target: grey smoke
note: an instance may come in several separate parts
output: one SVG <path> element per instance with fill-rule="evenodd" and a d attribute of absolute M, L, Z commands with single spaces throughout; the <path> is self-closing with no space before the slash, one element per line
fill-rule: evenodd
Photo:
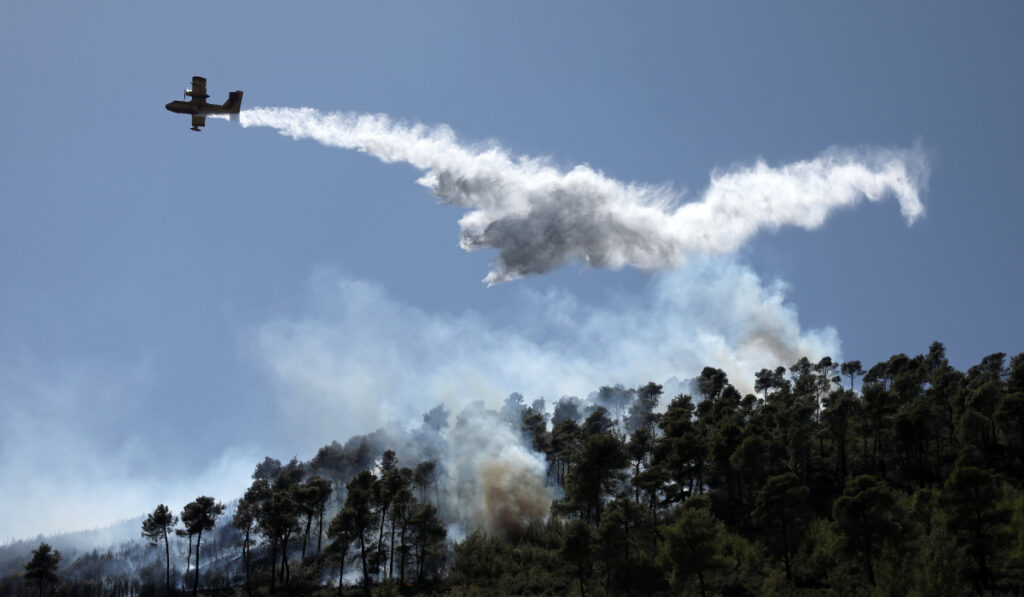
<path fill-rule="evenodd" d="M 449 474 L 447 494 L 456 502 L 448 506 L 462 528 L 472 530 L 481 529 L 491 535 L 505 537 L 518 537 L 532 524 L 541 522 L 547 518 L 553 496 L 550 488 L 545 485 L 546 466 L 543 456 L 524 446 L 518 434 L 494 411 L 485 410 L 480 403 L 469 405 L 459 416 L 455 424 L 446 435 L 448 446 L 444 461 Z"/>
<path fill-rule="evenodd" d="M 490 247 L 500 251 L 485 281 L 492 284 L 550 271 L 572 261 L 582 261 L 593 267 L 620 268 L 627 265 L 650 270 L 676 268 L 697 254 L 733 253 L 758 232 L 792 225 L 810 229 L 819 227 L 834 208 L 852 205 L 864 198 L 875 202 L 890 194 L 898 200 L 902 214 L 910 224 L 924 213 L 919 194 L 927 179 L 928 169 L 923 150 L 831 149 L 814 158 L 774 167 L 763 161 L 712 173 L 708 188 L 695 200 L 682 203 L 682 197 L 667 187 L 625 183 L 608 177 L 584 164 L 563 172 L 543 159 L 512 155 L 496 145 L 474 146 L 461 143 L 449 127 L 400 124 L 381 114 L 324 113 L 308 108 L 255 108 L 241 112 L 242 126 L 269 126 L 294 139 L 308 138 L 330 146 L 360 150 L 387 162 L 406 162 L 426 172 L 418 181 L 446 204 L 470 210 L 460 220 L 460 245 L 467 251 Z"/>
<path fill-rule="evenodd" d="M 201 490 L 218 497 L 239 496 L 248 484 L 250 472 L 259 454 L 251 444 L 227 447 L 208 454 L 206 460 L 190 470 L 171 470 L 158 456 L 165 446 L 146 441 L 128 412 L 133 401 L 151 396 L 154 366 L 146 359 L 114 362 L 97 359 L 76 363 L 56 359 L 48 363 L 0 364 L 0 395 L 9 399 L 0 418 L 0 470 L 0 540 L 98 528 L 120 519 L 152 511 L 156 504 L 165 503 L 177 512 Z M 124 539 L 120 535 L 110 536 L 100 535 L 101 545 Z M 88 545 L 76 542 L 75 546 L 84 550 Z M 138 537 L 137 527 L 131 536 Z"/>
<path fill-rule="evenodd" d="M 522 392 L 527 403 L 544 396 L 552 403 L 562 396 L 585 396 L 599 386 L 620 383 L 628 387 L 695 377 L 705 365 L 722 368 L 742 391 L 752 391 L 753 373 L 762 368 L 792 365 L 800 356 L 840 358 L 840 345 L 835 329 L 802 329 L 794 306 L 786 301 L 787 286 L 780 282 L 766 282 L 731 257 L 697 258 L 688 267 L 656 276 L 638 297 L 617 301 L 608 307 L 589 306 L 567 292 L 537 294 L 525 288 L 513 314 L 494 322 L 473 313 L 432 313 L 398 301 L 382 287 L 327 268 L 310 277 L 308 311 L 266 322 L 251 339 L 273 384 L 283 423 L 309 444 L 296 446 L 299 450 L 315 450 L 321 443 L 395 422 L 417 422 L 420 413 L 439 402 L 455 413 L 476 399 L 497 410 L 511 391 Z"/>

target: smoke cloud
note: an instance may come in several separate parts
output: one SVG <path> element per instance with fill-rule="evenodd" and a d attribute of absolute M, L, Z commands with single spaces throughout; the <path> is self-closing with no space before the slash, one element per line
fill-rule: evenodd
<path fill-rule="evenodd" d="M 611 297 L 608 306 L 587 305 L 568 292 L 538 293 L 523 289 L 514 311 L 493 322 L 475 313 L 432 313 L 395 300 L 382 287 L 330 269 L 321 269 L 309 279 L 308 307 L 295 315 L 266 322 L 256 332 L 252 342 L 275 388 L 275 400 L 297 437 L 310 443 L 295 448 L 312 451 L 324 443 L 392 423 L 418 423 L 419 414 L 441 402 L 455 413 L 478 399 L 497 409 L 509 392 L 520 391 L 529 402 L 539 397 L 583 396 L 603 385 L 635 385 L 696 377 L 704 366 L 721 367 L 739 389 L 752 392 L 753 374 L 762 367 L 789 366 L 802 356 L 839 358 L 839 340 L 834 329 L 802 330 L 795 307 L 786 302 L 786 285 L 779 281 L 764 283 L 754 272 L 731 257 L 696 258 L 686 268 L 658 275 L 635 297 Z"/>
<path fill-rule="evenodd" d="M 525 447 L 506 421 L 501 420 L 494 411 L 485 410 L 479 405 L 469 405 L 460 415 L 454 427 L 448 431 L 448 448 L 445 465 L 451 475 L 449 493 L 456 501 L 451 509 L 464 529 L 482 529 L 490 535 L 513 538 L 521 535 L 531 523 L 541 522 L 547 517 L 552 499 L 551 490 L 545 486 L 546 466 L 542 456 Z"/>
<path fill-rule="evenodd" d="M 0 427 L 0 540 L 101 527 L 115 521 L 152 511 L 156 504 L 165 503 L 177 511 L 202 491 L 228 500 L 243 493 L 259 452 L 250 446 L 224 447 L 212 452 L 193 469 L 177 469 L 160 460 L 164 451 L 173 454 L 177 447 L 153 443 L 147 425 L 163 424 L 163 419 L 146 418 L 144 423 L 126 410 L 151 392 L 152 365 L 147 362 L 81 362 L 0 366 L 0 397 L 4 398 Z M 127 534 L 94 533 L 76 547 L 84 549 L 139 537 L 137 525 Z M 100 413 L 90 417 L 90 409 Z"/>
<path fill-rule="evenodd" d="M 363 151 L 387 162 L 406 162 L 426 172 L 418 181 L 447 205 L 469 209 L 459 221 L 461 247 L 468 251 L 489 247 L 499 250 L 493 269 L 484 279 L 489 285 L 549 271 L 577 259 L 595 267 L 620 268 L 627 265 L 650 270 L 676 268 L 696 255 L 732 253 L 760 231 L 789 226 L 817 229 L 835 208 L 852 205 L 864 198 L 876 202 L 889 195 L 895 196 L 908 223 L 913 223 L 924 211 L 919 194 L 929 176 L 926 160 L 921 149 L 831 149 L 814 158 L 773 168 L 763 161 L 712 173 L 709 186 L 698 199 L 681 204 L 682 197 L 667 187 L 624 183 L 582 164 L 563 172 L 544 159 L 511 155 L 496 144 L 471 146 L 460 142 L 449 127 L 398 123 L 381 114 L 324 113 L 308 108 L 258 108 L 241 112 L 241 126 L 267 126 L 295 139 L 312 139 L 326 145 Z"/>

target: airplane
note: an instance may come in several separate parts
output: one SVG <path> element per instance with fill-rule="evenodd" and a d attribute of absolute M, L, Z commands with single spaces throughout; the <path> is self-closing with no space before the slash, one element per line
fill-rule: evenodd
<path fill-rule="evenodd" d="M 206 92 L 206 78 L 199 76 L 193 76 L 191 89 L 184 90 L 184 97 L 191 97 L 190 101 L 176 100 L 166 104 L 166 109 L 172 112 L 192 115 L 192 125 L 191 130 L 199 132 L 206 123 L 206 115 L 223 114 L 238 115 L 240 109 L 243 91 L 230 91 L 228 100 L 222 105 L 209 103 L 205 100 L 210 96 Z M 237 120 L 237 116 L 232 116 L 232 120 Z"/>

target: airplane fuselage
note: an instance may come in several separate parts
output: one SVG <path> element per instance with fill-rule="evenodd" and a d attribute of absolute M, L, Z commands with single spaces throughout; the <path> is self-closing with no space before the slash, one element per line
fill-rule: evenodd
<path fill-rule="evenodd" d="M 213 104 L 204 102 L 199 103 L 188 101 L 176 100 L 166 104 L 166 109 L 172 112 L 179 113 L 205 116 L 205 115 L 238 113 L 240 109 L 227 105 Z"/>

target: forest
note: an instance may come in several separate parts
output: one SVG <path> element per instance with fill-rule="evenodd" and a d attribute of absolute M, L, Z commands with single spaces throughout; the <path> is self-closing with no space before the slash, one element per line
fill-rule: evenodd
<path fill-rule="evenodd" d="M 177 512 L 159 503 L 137 525 L 139 540 L 108 548 L 64 553 L 44 541 L 25 546 L 19 559 L 0 549 L 0 596 L 19 595 L 580 595 L 1024 595 L 1024 355 L 991 354 L 964 372 L 950 365 L 938 341 L 920 356 L 899 354 L 865 369 L 859 361 L 807 360 L 757 372 L 745 396 L 720 370 L 709 366 L 687 384 L 691 391 L 670 397 L 654 382 L 634 388 L 604 387 L 584 399 L 564 396 L 551 406 L 512 393 L 498 411 L 476 402 L 455 417 L 441 405 L 424 414 L 422 427 L 411 431 L 382 430 L 325 446 L 310 461 L 266 459 L 256 465 L 249 489 L 223 503 L 203 494 Z M 506 435 L 515 439 L 490 452 L 484 449 Z"/>

